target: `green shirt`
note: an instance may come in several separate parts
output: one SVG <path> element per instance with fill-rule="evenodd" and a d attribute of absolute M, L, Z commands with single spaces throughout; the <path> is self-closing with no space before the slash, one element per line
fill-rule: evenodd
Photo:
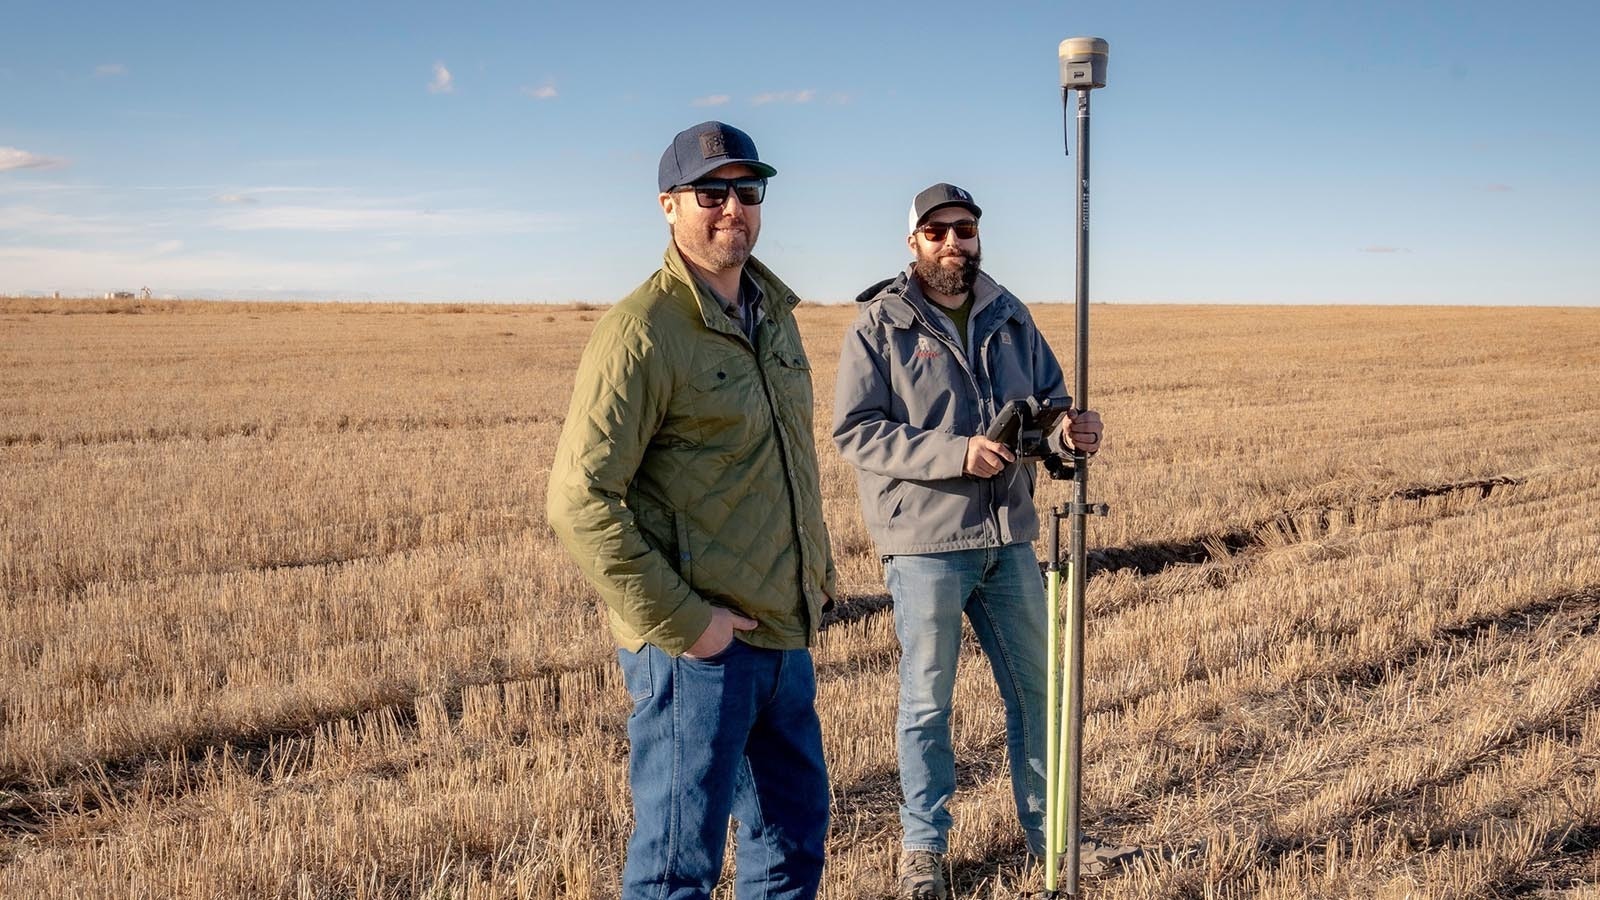
<path fill-rule="evenodd" d="M 961 305 L 953 309 L 945 307 L 939 304 L 929 302 L 936 309 L 949 318 L 956 328 L 964 354 L 968 344 L 969 320 L 974 301 L 974 293 L 969 291 Z"/>

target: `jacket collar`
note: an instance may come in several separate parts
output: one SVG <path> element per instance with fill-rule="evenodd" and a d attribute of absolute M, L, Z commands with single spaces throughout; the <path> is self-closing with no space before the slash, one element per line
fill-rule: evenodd
<path fill-rule="evenodd" d="M 696 304 L 706 326 L 713 330 L 743 336 L 743 329 L 728 316 L 714 296 L 700 289 L 699 280 L 693 276 L 688 264 L 683 258 L 675 242 L 670 240 L 664 255 L 664 271 L 683 288 L 687 298 Z M 752 256 L 746 261 L 745 270 L 762 290 L 762 307 L 766 316 L 775 317 L 788 314 L 800 302 L 798 296 L 760 261 Z"/>
<path fill-rule="evenodd" d="M 858 302 L 880 302 L 881 316 L 890 324 L 900 328 L 908 328 L 920 318 L 927 322 L 932 322 L 933 307 L 912 275 L 912 269 L 910 265 L 895 278 L 873 285 L 856 298 Z M 999 304 L 1004 318 L 1015 318 L 1018 314 L 1018 301 L 987 274 L 981 271 L 974 285 L 974 301 L 970 317 L 976 322 L 979 312 L 992 305 Z"/>

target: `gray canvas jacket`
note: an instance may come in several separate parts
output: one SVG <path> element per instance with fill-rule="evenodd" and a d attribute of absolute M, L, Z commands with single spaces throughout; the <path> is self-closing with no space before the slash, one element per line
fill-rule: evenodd
<path fill-rule="evenodd" d="M 873 286 L 856 299 L 864 305 L 843 342 L 836 385 L 833 439 L 845 460 L 856 469 L 864 520 L 881 556 L 1002 546 L 1036 539 L 1039 525 L 1033 502 L 1035 463 L 1015 462 L 990 479 L 962 475 L 968 437 L 982 433 L 1003 404 L 1013 399 L 1067 395 L 1061 368 L 1023 303 L 988 276 L 980 272 L 969 321 L 969 346 L 963 349 L 953 324 L 924 298 L 909 269 L 897 277 Z"/>

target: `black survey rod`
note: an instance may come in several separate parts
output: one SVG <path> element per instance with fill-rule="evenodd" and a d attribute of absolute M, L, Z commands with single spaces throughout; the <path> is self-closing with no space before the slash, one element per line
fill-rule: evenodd
<path fill-rule="evenodd" d="M 1080 823 L 1084 650 L 1084 595 L 1086 584 L 1086 517 L 1088 509 L 1088 455 L 1076 447 L 1073 452 L 1075 473 L 1069 548 L 1071 562 L 1067 637 L 1068 769 L 1066 816 L 1066 886 L 1069 897 L 1077 895 Z M 1089 162 L 1090 91 L 1077 90 L 1077 156 L 1076 339 L 1075 406 L 1079 409 L 1088 409 L 1089 204 Z"/>

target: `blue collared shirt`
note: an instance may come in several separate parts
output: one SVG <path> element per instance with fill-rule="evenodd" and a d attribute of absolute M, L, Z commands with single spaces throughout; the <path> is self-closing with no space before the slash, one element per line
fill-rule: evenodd
<path fill-rule="evenodd" d="M 739 326 L 750 342 L 754 346 L 756 329 L 764 318 L 763 298 L 765 293 L 746 268 L 741 271 L 738 302 L 729 302 L 696 275 L 696 280 L 702 290 L 715 299 L 729 317 Z"/>

